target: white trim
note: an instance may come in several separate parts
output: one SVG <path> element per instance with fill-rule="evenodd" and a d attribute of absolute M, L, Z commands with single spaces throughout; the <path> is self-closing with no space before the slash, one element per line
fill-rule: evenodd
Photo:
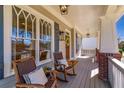
<path fill-rule="evenodd" d="M 39 37 L 40 33 L 39 35 L 40 29 L 38 29 L 39 27 L 39 25 L 36 25 L 36 44 L 35 48 L 36 50 L 35 55 L 37 56 L 36 61 L 36 65 L 39 61 Z M 37 18 L 36 23 L 37 24 L 39 24 L 39 18 Z"/>
<path fill-rule="evenodd" d="M 118 35 L 116 29 L 116 23 L 113 23 L 116 21 L 112 20 L 111 22 L 112 26 L 112 32 L 113 36 L 112 34 L 113 43 L 115 47 L 114 48 L 114 52 L 117 53 L 118 53 L 119 49 L 118 42 Z"/>
<path fill-rule="evenodd" d="M 4 6 L 4 78 L 9 76 L 14 74 L 13 73 L 13 72 L 11 68 L 11 54 L 12 56 L 11 51 L 11 37 L 12 23 L 12 11 L 11 13 L 12 9 L 11 6 Z"/>
<path fill-rule="evenodd" d="M 76 29 L 74 27 L 74 56 L 76 59 Z"/>
<path fill-rule="evenodd" d="M 15 5 L 18 7 L 29 12 L 30 13 L 31 13 L 36 16 L 36 19 L 38 17 L 44 19 L 44 20 L 49 22 L 52 23 L 53 21 L 42 14 L 38 12 L 34 9 L 29 6 L 25 5 L 21 6 L 22 5 Z"/>
<path fill-rule="evenodd" d="M 82 35 L 83 35 L 83 33 L 75 24 L 74 28 L 76 29 L 76 32 Z"/>
<path fill-rule="evenodd" d="M 74 57 L 77 58 L 78 56 L 76 52 L 76 33 L 78 33 L 81 37 L 82 39 L 82 34 L 80 30 L 75 26 L 74 31 Z"/>
<path fill-rule="evenodd" d="M 49 63 L 53 61 L 52 59 L 48 59 L 46 60 L 40 61 L 37 63 L 36 64 L 37 66 Z"/>

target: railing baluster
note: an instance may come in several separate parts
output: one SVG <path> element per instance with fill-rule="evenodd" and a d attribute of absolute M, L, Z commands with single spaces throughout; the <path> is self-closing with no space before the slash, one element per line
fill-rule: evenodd
<path fill-rule="evenodd" d="M 88 49 L 82 49 L 81 51 L 81 55 L 85 55 L 89 56 L 90 55 L 94 55 L 95 57 L 96 53 L 96 50 L 95 49 L 91 49 L 87 50 Z"/>
<path fill-rule="evenodd" d="M 109 70 L 108 73 L 109 71 L 108 75 L 108 79 L 112 87 L 117 88 L 124 88 L 124 63 L 123 63 L 116 59 L 111 57 L 109 57 L 108 60 L 108 65 L 109 63 L 108 70 Z"/>

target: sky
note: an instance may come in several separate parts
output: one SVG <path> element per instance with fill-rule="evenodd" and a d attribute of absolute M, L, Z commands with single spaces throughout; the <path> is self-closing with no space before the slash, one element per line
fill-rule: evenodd
<path fill-rule="evenodd" d="M 118 38 L 122 39 L 124 42 L 124 15 L 117 21 L 116 26 L 116 28 L 118 36 Z"/>

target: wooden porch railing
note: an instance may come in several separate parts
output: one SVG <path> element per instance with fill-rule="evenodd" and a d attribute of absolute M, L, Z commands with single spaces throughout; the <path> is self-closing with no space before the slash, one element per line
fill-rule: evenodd
<path fill-rule="evenodd" d="M 116 59 L 112 57 L 108 57 L 108 79 L 111 85 L 111 87 L 116 88 L 124 88 L 124 63 L 123 63 Z"/>
<path fill-rule="evenodd" d="M 81 51 L 81 55 L 94 56 L 96 55 L 96 50 L 94 49 L 82 49 Z"/>

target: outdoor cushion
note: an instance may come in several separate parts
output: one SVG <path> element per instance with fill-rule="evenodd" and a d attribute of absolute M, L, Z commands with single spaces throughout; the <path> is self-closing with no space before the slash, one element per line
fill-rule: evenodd
<path fill-rule="evenodd" d="M 68 66 L 68 64 L 66 59 L 62 59 L 58 60 L 59 65 L 60 64 L 64 64 L 67 68 Z"/>
<path fill-rule="evenodd" d="M 23 76 L 24 78 L 26 83 L 29 84 L 40 84 L 45 85 L 48 81 L 48 80 L 44 72 L 42 67 L 40 68 L 39 68 L 27 74 L 24 74 Z"/>

